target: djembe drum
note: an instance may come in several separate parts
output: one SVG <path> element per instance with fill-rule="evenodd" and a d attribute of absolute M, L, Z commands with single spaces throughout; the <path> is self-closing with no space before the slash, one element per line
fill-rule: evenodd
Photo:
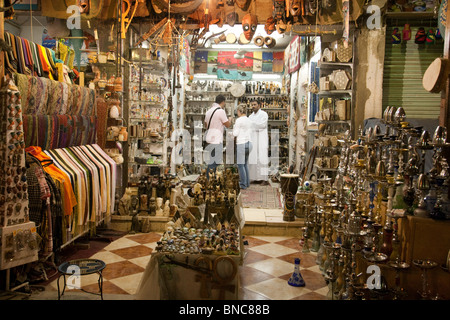
<path fill-rule="evenodd" d="M 299 184 L 299 174 L 281 174 L 280 177 L 281 191 L 283 195 L 284 199 L 283 221 L 295 221 L 295 214 L 294 210 L 295 206 L 295 196 L 297 192 Z"/>

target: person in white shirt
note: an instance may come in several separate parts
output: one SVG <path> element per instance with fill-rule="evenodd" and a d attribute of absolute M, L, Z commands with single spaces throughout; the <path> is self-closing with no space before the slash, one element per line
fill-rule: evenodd
<path fill-rule="evenodd" d="M 205 117 L 206 138 L 205 139 L 208 144 L 205 150 L 209 152 L 209 161 L 207 161 L 208 166 L 206 175 L 209 180 L 209 173 L 211 169 L 215 172 L 217 166 L 223 163 L 223 139 L 224 127 L 230 128 L 232 119 L 227 117 L 225 110 L 223 109 L 226 104 L 226 98 L 222 95 L 219 94 L 216 98 L 214 103 L 210 109 L 206 112 Z"/>
<path fill-rule="evenodd" d="M 251 132 L 253 128 L 253 125 L 249 118 L 246 115 L 246 105 L 239 105 L 237 109 L 237 113 L 238 117 L 235 122 L 233 129 L 233 134 L 236 138 L 236 158 L 239 171 L 240 181 L 240 189 L 247 189 L 250 185 L 249 167 L 248 166 L 249 155 L 252 149 L 251 136 Z"/>
<path fill-rule="evenodd" d="M 249 159 L 250 179 L 252 181 L 259 181 L 263 185 L 269 185 L 268 178 L 269 173 L 268 140 L 268 114 L 264 111 L 260 109 L 260 101 L 252 101 L 250 105 L 253 111 L 249 118 L 253 124 L 251 139 L 253 146 Z"/>

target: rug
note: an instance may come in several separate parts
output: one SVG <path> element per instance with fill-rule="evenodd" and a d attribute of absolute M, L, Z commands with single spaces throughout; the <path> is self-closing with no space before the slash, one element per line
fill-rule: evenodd
<path fill-rule="evenodd" d="M 263 186 L 256 184 L 251 184 L 249 188 L 241 191 L 242 200 L 242 204 L 244 208 L 253 208 L 276 209 L 282 209 L 281 195 L 279 191 L 279 188 L 270 186 Z"/>

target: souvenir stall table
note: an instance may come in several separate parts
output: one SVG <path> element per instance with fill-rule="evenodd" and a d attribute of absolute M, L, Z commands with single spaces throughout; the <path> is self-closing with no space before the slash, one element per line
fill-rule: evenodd
<path fill-rule="evenodd" d="M 203 189 L 198 182 L 189 189 L 186 196 L 191 197 L 189 206 L 181 214 L 179 210 L 166 226 L 166 230 L 152 255 L 144 273 L 135 297 L 140 300 L 185 300 L 233 300 L 238 299 L 239 285 L 239 267 L 243 260 L 243 243 L 239 233 L 244 224 L 243 209 L 240 195 L 233 196 L 238 189 L 233 192 L 223 187 L 219 193 L 230 192 L 222 199 L 218 196 L 212 196 L 207 187 Z M 199 194 L 202 189 L 205 201 L 193 195 Z M 203 180 L 201 175 L 197 181 Z"/>

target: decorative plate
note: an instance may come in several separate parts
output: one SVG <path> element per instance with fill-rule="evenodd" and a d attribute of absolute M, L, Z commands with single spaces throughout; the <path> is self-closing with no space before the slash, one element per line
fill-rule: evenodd
<path fill-rule="evenodd" d="M 245 93 L 245 88 L 242 84 L 238 83 L 234 83 L 229 89 L 230 93 L 235 97 L 240 97 L 244 95 Z"/>
<path fill-rule="evenodd" d="M 249 44 L 250 42 L 250 41 L 246 39 L 244 33 L 242 33 L 239 38 L 239 44 Z"/>
<path fill-rule="evenodd" d="M 162 77 L 160 79 L 161 83 L 161 87 L 164 89 L 167 88 L 168 82 L 166 78 Z"/>
<path fill-rule="evenodd" d="M 226 35 L 226 42 L 230 44 L 234 44 L 236 41 L 236 36 L 232 33 L 230 33 Z"/>

